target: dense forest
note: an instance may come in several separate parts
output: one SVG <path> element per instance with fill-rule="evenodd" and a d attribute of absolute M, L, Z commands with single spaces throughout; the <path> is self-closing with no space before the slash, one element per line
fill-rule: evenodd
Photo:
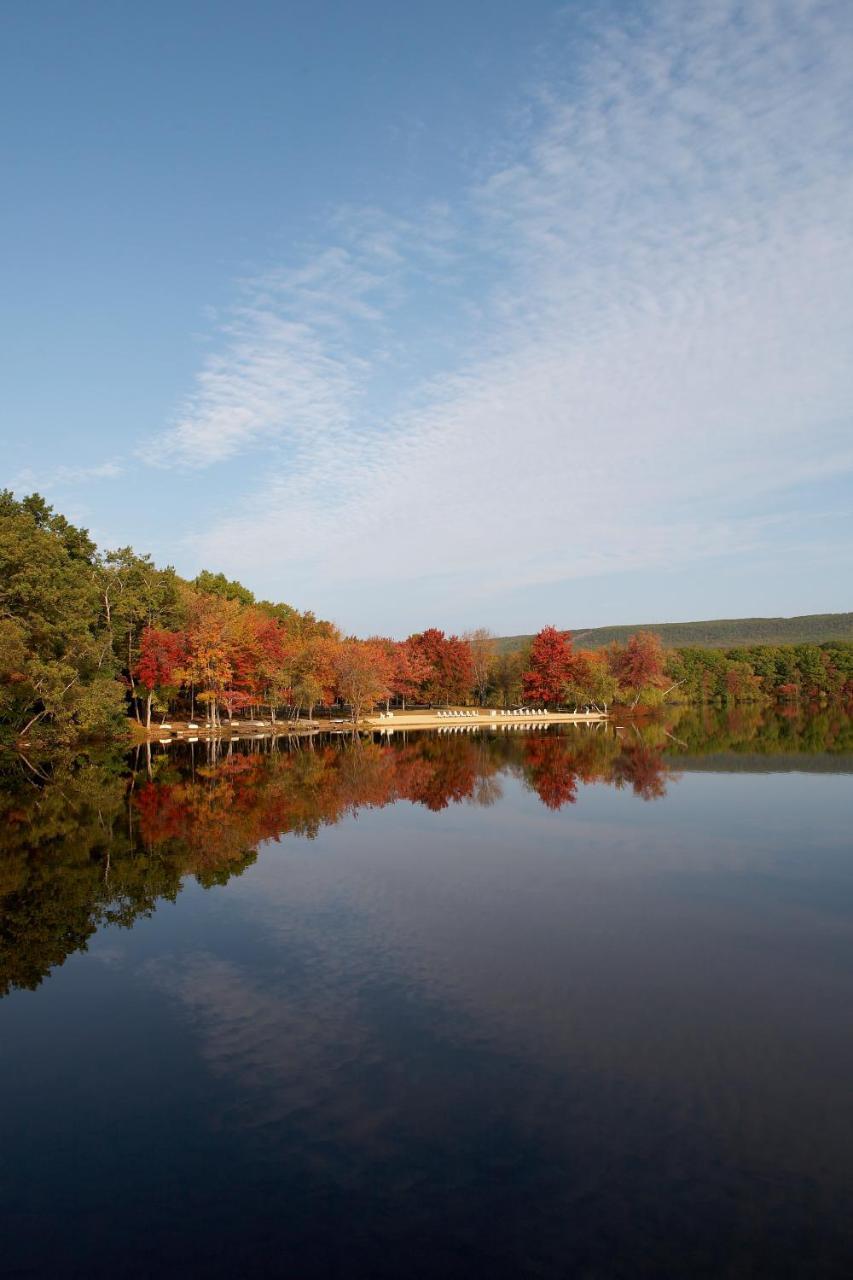
<path fill-rule="evenodd" d="M 721 619 L 689 622 L 622 625 L 593 628 L 573 628 L 572 633 L 576 644 L 588 649 L 600 649 L 614 644 L 621 644 L 638 631 L 652 631 L 659 636 L 665 648 L 688 647 L 709 647 L 723 649 L 735 647 L 769 645 L 821 644 L 839 640 L 853 643 L 853 612 L 805 615 L 785 618 L 755 618 Z M 501 653 L 526 648 L 533 639 L 530 635 L 498 637 L 496 644 Z"/>
<path fill-rule="evenodd" d="M 246 712 L 271 719 L 313 718 L 320 709 L 341 708 L 356 722 L 378 704 L 513 706 L 519 704 L 605 710 L 614 703 L 637 709 L 666 701 L 732 703 L 790 701 L 853 702 L 853 642 L 739 646 L 722 650 L 697 647 L 665 649 L 658 635 L 643 630 L 605 648 L 583 647 L 568 634 L 547 626 L 523 648 L 506 652 L 484 628 L 460 637 L 433 627 L 404 639 L 345 636 L 336 626 L 285 604 L 261 601 L 239 583 L 205 570 L 190 582 L 129 548 L 100 553 L 85 530 L 74 526 L 36 494 L 18 500 L 8 491 L 0 492 L 0 726 L 8 738 L 46 737 L 55 742 L 118 731 L 129 718 L 143 729 L 167 714 L 203 716 L 212 728 Z"/>

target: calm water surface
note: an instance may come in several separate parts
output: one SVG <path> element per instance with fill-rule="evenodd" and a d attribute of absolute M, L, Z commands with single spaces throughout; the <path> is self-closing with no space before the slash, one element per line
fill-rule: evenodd
<path fill-rule="evenodd" d="M 839 716 L 770 719 L 750 713 L 634 728 L 424 735 L 293 745 L 251 742 L 216 757 L 205 748 L 140 751 L 128 761 L 89 754 L 46 761 L 3 757 L 0 773 L 0 1178 L 3 1276 L 584 1277 L 850 1277 L 853 1265 L 853 727 Z"/>

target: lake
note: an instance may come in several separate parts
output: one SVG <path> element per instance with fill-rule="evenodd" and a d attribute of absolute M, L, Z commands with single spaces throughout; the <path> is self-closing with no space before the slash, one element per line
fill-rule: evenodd
<path fill-rule="evenodd" d="M 379 736 L 137 749 L 130 757 L 92 749 L 44 760 L 7 753 L 0 764 L 0 1191 L 3 1205 L 0 1274 L 13 1276 L 572 1277 L 849 1277 L 853 1263 L 853 729 L 841 714 L 678 713 L 665 723 Z"/>

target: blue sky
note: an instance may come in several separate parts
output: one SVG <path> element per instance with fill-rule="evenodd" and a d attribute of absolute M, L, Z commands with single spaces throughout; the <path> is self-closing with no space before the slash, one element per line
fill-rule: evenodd
<path fill-rule="evenodd" d="M 540 627 L 853 609 L 853 81 L 853 7 L 810 0 L 592 5 L 468 0 L 464 3 L 45 3 L 8 9 L 0 58 L 3 284 L 0 294 L 5 482 L 20 493 L 37 488 L 108 546 L 131 544 L 186 573 L 221 568 L 265 596 L 313 609 L 349 630 L 403 635 L 428 625 L 516 632 Z"/>

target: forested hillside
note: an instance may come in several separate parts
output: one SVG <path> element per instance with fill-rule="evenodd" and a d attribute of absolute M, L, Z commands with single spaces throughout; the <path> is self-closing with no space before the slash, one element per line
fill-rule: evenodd
<path fill-rule="evenodd" d="M 569 628 L 575 644 L 586 649 L 599 649 L 615 643 L 624 644 L 630 636 L 638 631 L 652 631 L 659 636 L 665 648 L 688 647 L 720 647 L 814 643 L 818 644 L 838 640 L 853 641 L 853 612 L 796 616 L 788 618 L 751 618 L 699 621 L 695 622 L 638 624 L 593 628 Z M 522 649 L 532 641 L 533 635 L 517 635 L 497 638 L 496 644 L 500 652 L 511 652 Z"/>

